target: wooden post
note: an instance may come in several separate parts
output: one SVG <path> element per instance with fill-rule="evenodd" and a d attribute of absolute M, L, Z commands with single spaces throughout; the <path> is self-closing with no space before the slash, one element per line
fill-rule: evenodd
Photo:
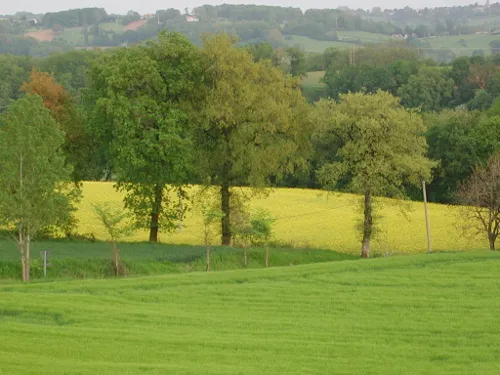
<path fill-rule="evenodd" d="M 423 191 L 424 205 L 425 216 L 426 224 L 427 239 L 427 243 L 428 253 L 432 252 L 431 240 L 430 225 L 428 213 L 427 197 L 425 180 L 422 180 Z"/>

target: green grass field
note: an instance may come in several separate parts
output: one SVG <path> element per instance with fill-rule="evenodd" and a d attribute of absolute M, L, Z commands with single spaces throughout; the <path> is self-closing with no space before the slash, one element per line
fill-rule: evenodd
<path fill-rule="evenodd" d="M 325 72 L 326 71 L 317 71 L 313 72 L 308 72 L 306 77 L 303 78 L 301 82 L 301 86 L 314 87 L 322 87 L 326 86 L 319 80 L 324 76 Z"/>
<path fill-rule="evenodd" d="M 285 40 L 285 44 L 292 47 L 297 45 L 301 47 L 304 51 L 308 52 L 319 53 L 323 53 L 325 49 L 333 47 L 336 48 L 348 48 L 353 44 L 348 43 L 333 41 L 321 41 L 317 40 L 307 37 L 303 36 L 293 35 L 290 40 Z"/>
<path fill-rule="evenodd" d="M 389 35 L 373 33 L 361 31 L 338 31 L 337 34 L 339 38 L 353 38 L 361 40 L 364 43 L 376 43 L 381 42 L 388 41 L 392 39 Z"/>
<path fill-rule="evenodd" d="M 497 319 L 500 306 L 500 255 L 485 252 L 407 256 L 358 261 L 350 261 L 271 269 L 189 274 L 108 280 L 64 281 L 26 284 L 1 282 L 0 287 L 0 374 L 7 374 L 361 374 L 500 374 L 500 326 Z"/>
<path fill-rule="evenodd" d="M 58 279 L 114 277 L 114 271 L 111 259 L 111 248 L 108 243 L 100 242 L 62 241 L 33 241 L 31 252 L 31 271 L 32 279 L 43 279 L 42 257 L 40 253 L 44 250 L 50 250 L 49 267 L 47 273 L 47 279 Z M 199 271 L 206 271 L 206 249 L 201 246 L 154 244 L 146 243 L 123 243 L 118 246 L 125 276 L 166 274 Z M 274 247 L 269 249 L 269 264 L 275 267 L 354 259 L 358 259 L 357 255 L 344 254 L 329 250 L 313 249 L 295 249 Z M 214 271 L 265 267 L 265 248 L 253 248 L 248 250 L 248 263 L 245 267 L 242 249 L 229 247 L 213 247 L 211 254 L 211 270 Z M 20 255 L 13 241 L 0 240 L 0 279 L 19 279 L 21 274 Z"/>
<path fill-rule="evenodd" d="M 484 50 L 485 54 L 491 54 L 489 43 L 494 40 L 500 40 L 500 35 L 476 34 L 471 35 L 451 36 L 443 37 L 429 38 L 425 39 L 430 43 L 432 49 L 449 49 L 457 55 L 466 55 L 470 56 L 474 50 L 479 49 Z M 465 42 L 465 46 L 461 44 L 462 38 Z"/>

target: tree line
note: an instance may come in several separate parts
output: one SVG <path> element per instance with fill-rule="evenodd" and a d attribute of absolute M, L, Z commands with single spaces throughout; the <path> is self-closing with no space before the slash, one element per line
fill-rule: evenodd
<path fill-rule="evenodd" d="M 174 230 L 181 216 L 189 213 L 178 206 L 189 207 L 191 197 L 186 186 L 198 184 L 216 189 L 217 201 L 208 212 L 220 222 L 221 244 L 230 245 L 241 217 L 239 208 L 254 195 L 271 186 L 310 186 L 327 189 L 356 192 L 362 196 L 362 257 L 368 257 L 375 219 L 373 208 L 380 196 L 400 198 L 417 195 L 422 180 L 430 181 L 434 177 L 436 184 L 429 187 L 432 196 L 456 202 L 454 194 L 498 149 L 500 119 L 495 105 L 485 112 L 460 108 L 426 112 L 397 97 L 402 92 L 383 88 L 347 90 L 310 104 L 302 94 L 299 75 L 283 69 L 277 60 L 256 56 L 255 51 L 237 44 L 237 39 L 224 33 L 207 35 L 200 48 L 180 33 L 162 31 L 156 40 L 131 47 L 99 52 L 75 51 L 41 60 L 2 55 L 0 67 L 7 78 L 3 83 L 0 120 L 1 160 L 5 161 L 0 169 L 0 221 L 15 234 L 23 259 L 25 279 L 29 277 L 29 243 L 39 231 L 63 230 L 70 237 L 74 229 L 73 206 L 79 198 L 79 182 L 86 180 L 111 180 L 124 195 L 124 207 L 133 214 L 135 227 L 148 229 L 150 242 L 158 241 L 158 233 Z M 451 67 L 433 67 L 441 75 L 443 70 L 464 84 L 474 69 L 469 61 L 467 74 L 461 60 Z M 396 61 L 405 68 L 413 59 L 411 52 L 401 50 L 389 64 L 393 72 L 408 72 L 395 66 Z M 241 194 L 241 186 L 252 188 L 250 194 Z M 401 79 L 402 87 L 411 82 L 411 76 Z"/>

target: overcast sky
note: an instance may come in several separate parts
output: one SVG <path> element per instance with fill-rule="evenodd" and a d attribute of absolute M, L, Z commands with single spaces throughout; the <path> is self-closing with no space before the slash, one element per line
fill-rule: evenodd
<path fill-rule="evenodd" d="M 475 2 L 475 0 L 382 0 L 272 0 L 239 1 L 225 0 L 218 1 L 204 0 L 179 0 L 175 1 L 169 0 L 42 0 L 0 0 L 0 14 L 12 14 L 19 11 L 27 11 L 35 13 L 43 13 L 55 11 L 66 10 L 72 8 L 95 7 L 105 8 L 108 13 L 116 13 L 123 14 L 130 10 L 134 10 L 142 14 L 147 13 L 152 13 L 159 9 L 177 8 L 182 10 L 187 7 L 190 9 L 197 6 L 205 4 L 210 4 L 215 5 L 224 3 L 231 4 L 238 4 L 242 3 L 300 7 L 304 10 L 312 8 L 320 9 L 327 8 L 335 8 L 339 6 L 348 6 L 351 8 L 358 8 L 369 9 L 375 6 L 379 6 L 383 8 L 403 8 L 407 6 L 414 8 L 418 8 L 442 6 L 465 5 Z"/>

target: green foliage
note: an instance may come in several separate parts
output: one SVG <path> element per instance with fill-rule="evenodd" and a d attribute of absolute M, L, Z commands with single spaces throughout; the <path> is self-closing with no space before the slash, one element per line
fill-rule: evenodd
<path fill-rule="evenodd" d="M 0 54 L 0 77 L 2 77 L 0 84 L 0 113 L 6 110 L 6 109 L 11 102 L 21 97 L 20 87 L 28 78 L 33 66 L 33 62 L 31 58 L 18 56 Z"/>
<path fill-rule="evenodd" d="M 85 8 L 81 9 L 73 9 L 65 11 L 46 13 L 42 19 L 42 25 L 47 28 L 52 28 L 58 25 L 65 27 L 74 27 L 87 25 L 98 24 L 102 22 L 106 19 L 107 15 L 106 11 L 102 8 Z"/>
<path fill-rule="evenodd" d="M 475 91 L 474 98 L 470 100 L 467 104 L 468 109 L 471 110 L 478 110 L 483 111 L 488 109 L 491 105 L 493 101 L 493 96 L 487 91 L 483 89 L 480 89 Z"/>
<path fill-rule="evenodd" d="M 429 146 L 429 157 L 440 161 L 434 172 L 434 179 L 429 188 L 431 200 L 449 203 L 454 201 L 455 194 L 461 182 L 465 181 L 472 172 L 473 166 L 483 164 L 493 152 L 500 150 L 500 117 L 495 116 L 489 117 L 481 116 L 480 112 L 470 112 L 463 110 L 447 110 L 437 114 L 429 114 L 424 117 L 428 128 L 427 139 Z"/>
<path fill-rule="evenodd" d="M 17 239 L 23 265 L 23 281 L 29 281 L 30 243 L 40 230 L 52 226 L 64 227 L 71 223 L 71 215 L 74 201 L 77 197 L 77 191 L 69 184 L 71 169 L 66 164 L 62 148 L 64 136 L 52 118 L 40 97 L 35 95 L 22 98 L 13 103 L 0 119 L 0 159 L 2 163 L 0 169 L 0 223 L 17 233 Z"/>
<path fill-rule="evenodd" d="M 337 153 L 335 160 L 322 166 L 319 170 L 320 180 L 325 187 L 334 188 L 344 177 L 349 176 L 348 190 L 364 193 L 365 189 L 371 189 L 372 194 L 395 197 L 404 195 L 403 183 L 420 184 L 423 178 L 430 179 L 430 169 L 435 164 L 424 157 L 427 147 L 425 139 L 422 135 L 425 127 L 418 113 L 405 110 L 392 95 L 380 91 L 374 94 L 343 94 L 339 103 L 327 100 L 322 100 L 316 104 L 314 118 L 318 127 L 314 134 L 315 142 L 331 144 L 329 153 Z"/>
<path fill-rule="evenodd" d="M 300 48 L 296 47 L 291 47 L 286 49 L 286 52 L 290 60 L 290 74 L 295 77 L 302 77 L 306 75 L 305 54 Z"/>
<path fill-rule="evenodd" d="M 315 107 L 314 118 L 317 128 L 313 136 L 316 142 L 328 154 L 323 157 L 324 163 L 320 165 L 317 172 L 319 181 L 326 189 L 336 189 L 345 184 L 347 190 L 364 194 L 364 204 L 363 247 L 362 256 L 368 257 L 373 223 L 372 204 L 372 197 L 378 195 L 393 197 L 403 197 L 405 192 L 404 185 L 418 186 L 423 179 L 429 180 L 431 168 L 436 165 L 426 158 L 427 144 L 422 134 L 425 130 L 424 124 L 418 113 L 406 110 L 400 105 L 399 100 L 386 92 L 379 91 L 374 94 L 365 94 L 361 93 L 341 95 L 339 103 L 329 100 L 321 100 Z"/>
<path fill-rule="evenodd" d="M 203 50 L 207 65 L 205 77 L 208 81 L 209 90 L 201 111 L 195 149 L 200 151 L 198 163 L 201 172 L 210 183 L 221 186 L 221 208 L 224 213 L 222 236 L 226 245 L 230 238 L 230 187 L 237 185 L 265 186 L 269 184 L 271 175 L 278 181 L 286 172 L 292 172 L 296 166 L 304 164 L 309 145 L 307 133 L 310 125 L 307 119 L 308 107 L 301 94 L 296 80 L 285 76 L 278 68 L 274 68 L 266 61 L 254 62 L 251 56 L 246 50 L 234 48 L 235 40 L 223 34 L 206 38 Z"/>
<path fill-rule="evenodd" d="M 94 66 L 90 75 L 91 85 L 88 94 L 93 109 L 93 131 L 100 140 L 104 151 L 112 161 L 118 189 L 126 193 L 125 204 L 135 215 L 139 228 L 150 228 L 153 242 L 158 238 L 153 232 L 160 229 L 171 230 L 177 217 L 177 206 L 172 203 L 169 192 L 176 189 L 183 196 L 181 185 L 187 183 L 192 171 L 190 121 L 193 117 L 193 105 L 201 91 L 201 66 L 199 54 L 191 43 L 178 33 L 160 33 L 158 40 L 142 46 L 118 50 Z M 106 125 L 103 133 L 103 120 Z"/>
<path fill-rule="evenodd" d="M 64 138 L 39 96 L 30 96 L 18 100 L 11 105 L 7 111 L 0 119 L 0 158 L 2 162 L 0 170 L 0 218 L 4 224 L 15 225 L 18 229 L 21 225 L 32 236 L 43 227 L 60 224 L 67 218 L 72 209 L 71 200 L 76 192 L 70 188 L 69 179 L 71 168 L 66 165 L 62 149 Z"/>
<path fill-rule="evenodd" d="M 407 84 L 400 87 L 397 92 L 401 99 L 401 103 L 408 108 L 420 108 L 424 111 L 435 111 L 447 107 L 452 99 L 455 85 L 452 79 L 448 77 L 447 72 L 436 68 L 425 68 L 420 70 L 418 74 L 410 77 Z"/>
<path fill-rule="evenodd" d="M 93 208 L 96 216 L 103 227 L 105 228 L 109 241 L 116 243 L 133 234 L 135 227 L 130 222 L 130 213 L 119 207 L 114 207 L 107 203 L 105 204 L 94 204 Z"/>

